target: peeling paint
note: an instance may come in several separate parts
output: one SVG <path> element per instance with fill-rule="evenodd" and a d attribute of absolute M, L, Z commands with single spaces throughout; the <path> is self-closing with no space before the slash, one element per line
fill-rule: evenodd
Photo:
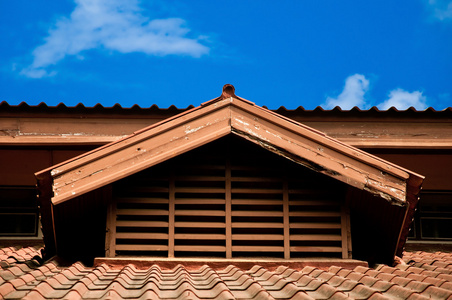
<path fill-rule="evenodd" d="M 57 169 L 53 169 L 51 172 L 51 176 L 54 176 L 60 173 L 60 172 L 62 172 Z"/>
<path fill-rule="evenodd" d="M 234 118 L 234 120 L 246 126 L 249 126 L 250 124 L 244 121 L 239 119 L 240 118 Z"/>
<path fill-rule="evenodd" d="M 185 132 L 185 134 L 190 134 L 202 129 L 209 125 L 210 124 L 205 124 L 207 125 L 200 126 L 196 128 L 190 129 L 190 126 L 187 126 Z"/>

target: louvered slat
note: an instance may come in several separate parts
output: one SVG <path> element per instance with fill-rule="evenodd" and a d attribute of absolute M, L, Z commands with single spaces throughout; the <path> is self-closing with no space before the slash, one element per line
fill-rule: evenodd
<path fill-rule="evenodd" d="M 259 149 L 248 156 L 229 152 L 226 145 L 217 148 L 209 146 L 186 154 L 131 176 L 115 184 L 115 199 L 113 211 L 116 217 L 113 221 L 116 231 L 113 244 L 117 255 L 142 255 L 178 257 L 189 256 L 218 256 L 227 258 L 245 256 L 270 256 L 283 258 L 316 256 L 345 257 L 350 254 L 350 242 L 347 232 L 349 221 L 346 211 L 343 207 L 345 192 L 341 192 L 344 186 L 325 176 L 296 165 Z"/>

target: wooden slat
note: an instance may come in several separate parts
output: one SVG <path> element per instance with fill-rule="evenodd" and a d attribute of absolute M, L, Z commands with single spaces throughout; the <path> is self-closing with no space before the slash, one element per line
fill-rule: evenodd
<path fill-rule="evenodd" d="M 176 216 L 225 216 L 225 211 L 213 210 L 176 210 L 175 213 Z"/>
<path fill-rule="evenodd" d="M 118 197 L 117 199 L 116 197 L 117 203 L 128 203 L 153 204 L 166 204 L 168 203 L 168 199 L 164 198 L 160 198 L 142 197 Z"/>
<path fill-rule="evenodd" d="M 290 195 L 296 194 L 297 195 L 309 195 L 322 196 L 335 197 L 335 194 L 328 190 L 310 189 L 289 189 L 289 191 L 288 191 Z"/>
<path fill-rule="evenodd" d="M 288 202 L 290 206 L 296 206 L 294 205 L 301 206 L 339 206 L 339 205 L 336 201 L 320 200 L 292 200 Z"/>
<path fill-rule="evenodd" d="M 322 252 L 320 253 L 329 252 L 333 253 L 340 252 L 338 253 L 342 252 L 342 248 L 340 247 L 329 247 L 323 246 L 319 247 L 309 246 L 294 246 L 290 247 L 291 252 Z"/>
<path fill-rule="evenodd" d="M 158 221 L 117 221 L 116 223 L 117 227 L 168 227 L 168 222 Z"/>
<path fill-rule="evenodd" d="M 256 240 L 282 240 L 284 239 L 284 235 L 278 234 L 233 234 L 232 236 L 232 240 L 251 240 L 249 241 Z"/>
<path fill-rule="evenodd" d="M 232 202 L 233 205 L 282 205 L 283 201 L 281 200 L 276 200 L 256 199 L 233 199 Z"/>
<path fill-rule="evenodd" d="M 282 189 L 265 189 L 247 188 L 232 188 L 232 193 L 252 194 L 258 194 L 256 193 L 267 194 L 282 194 Z"/>
<path fill-rule="evenodd" d="M 292 222 L 291 224 L 290 222 L 290 228 L 294 228 L 293 229 L 298 228 L 307 229 L 305 228 L 320 229 L 339 229 L 341 228 L 341 224 L 337 223 L 296 223 Z"/>
<path fill-rule="evenodd" d="M 196 194 L 211 193 L 225 193 L 225 189 L 223 188 L 199 188 L 181 187 L 176 187 L 176 193 L 192 193 Z"/>
<path fill-rule="evenodd" d="M 284 247 L 280 246 L 232 246 L 232 251 L 237 252 L 282 252 L 284 251 Z"/>
<path fill-rule="evenodd" d="M 168 193 L 168 188 L 166 187 L 159 187 L 135 186 L 133 189 L 134 191 L 150 193 Z"/>
<path fill-rule="evenodd" d="M 283 223 L 272 223 L 254 222 L 233 222 L 232 224 L 232 228 L 283 228 Z"/>
<path fill-rule="evenodd" d="M 189 198 L 179 198 L 175 200 L 175 204 L 201 204 L 199 205 L 206 204 L 225 204 L 225 200 L 223 199 L 211 199 Z"/>
<path fill-rule="evenodd" d="M 225 177 L 223 176 L 190 176 L 186 175 L 188 176 L 176 176 L 175 179 L 176 182 L 197 182 L 204 181 L 213 182 L 211 181 L 217 182 L 215 181 L 221 182 L 225 181 Z"/>
<path fill-rule="evenodd" d="M 117 209 L 117 215 L 167 215 L 170 213 L 166 210 L 152 209 Z"/>
<path fill-rule="evenodd" d="M 315 217 L 332 217 L 341 216 L 341 214 L 340 212 L 322 211 L 297 211 L 295 212 L 290 212 L 289 215 L 292 216 Z"/>
<path fill-rule="evenodd" d="M 239 216 L 262 217 L 281 217 L 283 216 L 283 212 L 269 211 L 232 211 L 232 216 Z"/>
<path fill-rule="evenodd" d="M 290 240 L 293 241 L 341 241 L 342 238 L 341 235 L 326 235 L 317 234 L 319 235 L 309 234 L 303 234 L 301 235 L 290 235 Z"/>
<path fill-rule="evenodd" d="M 221 228 L 225 228 L 225 223 L 215 222 L 175 222 L 175 227 L 178 228 Z"/>
<path fill-rule="evenodd" d="M 116 250 L 129 251 L 166 251 L 168 250 L 168 246 L 166 245 L 140 245 L 128 244 L 126 245 L 116 245 Z"/>
<path fill-rule="evenodd" d="M 197 245 L 192 245 L 194 246 L 188 245 L 175 245 L 175 251 L 197 252 L 225 252 L 226 248 L 227 247 L 221 246 L 213 246 L 207 245 L 209 246 Z"/>
<path fill-rule="evenodd" d="M 282 182 L 282 180 L 281 178 L 273 177 L 255 177 L 249 176 L 251 177 L 233 177 L 231 178 L 232 182 L 268 182 L 272 183 L 277 182 Z"/>
<path fill-rule="evenodd" d="M 175 239 L 193 240 L 225 240 L 226 236 L 225 234 L 175 234 Z"/>
<path fill-rule="evenodd" d="M 147 239 L 151 240 L 156 239 L 163 240 L 161 239 L 167 240 L 169 235 L 164 233 L 134 233 L 126 232 L 122 232 L 120 233 L 116 233 L 116 238 L 119 239 Z"/>

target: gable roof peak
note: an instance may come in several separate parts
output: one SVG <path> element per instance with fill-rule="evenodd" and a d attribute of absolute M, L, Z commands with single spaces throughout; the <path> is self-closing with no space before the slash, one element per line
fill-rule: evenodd
<path fill-rule="evenodd" d="M 231 84 L 225 84 L 223 87 L 221 96 L 220 96 L 216 98 L 205 102 L 201 104 L 201 107 L 207 106 L 218 102 L 227 99 L 237 99 L 252 105 L 255 106 L 255 103 L 240 97 L 235 94 L 235 87 Z"/>

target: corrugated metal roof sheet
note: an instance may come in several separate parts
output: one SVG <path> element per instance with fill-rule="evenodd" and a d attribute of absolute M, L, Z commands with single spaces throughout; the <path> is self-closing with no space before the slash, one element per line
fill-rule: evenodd
<path fill-rule="evenodd" d="M 44 101 L 36 105 L 30 105 L 25 102 L 15 105 L 11 105 L 6 101 L 2 101 L 0 104 L 0 109 L 21 110 L 44 110 L 48 109 L 57 110 L 85 110 L 86 112 L 98 110 L 99 111 L 103 110 L 104 112 L 119 111 L 127 112 L 152 111 L 184 111 L 195 107 L 193 104 L 183 109 L 172 104 L 166 108 L 162 108 L 155 104 L 148 107 L 142 107 L 137 104 L 135 104 L 129 107 L 122 107 L 118 102 L 112 106 L 104 106 L 100 103 L 98 103 L 93 106 L 85 106 L 82 102 L 74 106 L 67 106 L 63 103 L 59 103 L 58 105 L 48 106 Z M 452 106 L 441 110 L 437 110 L 433 107 L 429 107 L 423 110 L 418 110 L 414 107 L 410 107 L 402 110 L 392 107 L 386 110 L 381 110 L 374 106 L 368 109 L 361 109 L 356 106 L 348 110 L 344 110 L 337 106 L 332 109 L 325 109 L 319 106 L 313 109 L 306 109 L 302 106 L 299 106 L 293 109 L 289 109 L 284 106 L 280 106 L 279 108 L 270 110 L 283 114 L 287 112 L 304 113 L 315 113 L 336 112 L 345 113 L 349 112 L 370 113 L 418 113 L 433 113 L 437 114 L 439 113 L 448 114 L 452 113 Z M 264 108 L 269 109 L 264 104 Z"/>
<path fill-rule="evenodd" d="M 232 265 L 222 269 L 207 265 L 196 268 L 179 265 L 169 270 L 158 265 L 142 269 L 130 264 L 114 269 L 105 264 L 95 267 L 87 267 L 77 262 L 65 268 L 54 261 L 41 264 L 31 260 L 34 255 L 40 252 L 35 248 L 18 249 L 12 248 L 0 249 L 0 298 L 9 299 L 433 299 L 452 299 L 452 253 L 429 253 L 423 252 L 405 253 L 404 262 L 394 267 L 380 265 L 375 268 L 359 266 L 353 269 L 331 266 L 325 270 L 309 266 L 299 269 L 283 266 L 271 269 L 256 265 L 248 269 L 242 269 Z M 12 262 L 14 256 L 17 260 Z"/>

